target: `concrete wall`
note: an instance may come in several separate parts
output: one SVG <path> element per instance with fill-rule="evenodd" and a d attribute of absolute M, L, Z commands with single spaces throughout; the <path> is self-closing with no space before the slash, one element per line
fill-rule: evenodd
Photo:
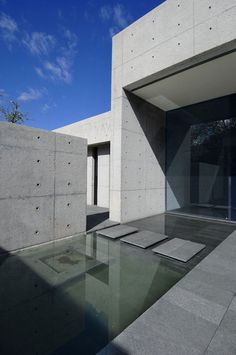
<path fill-rule="evenodd" d="M 235 19 L 236 21 L 236 5 L 235 0 L 168 0 L 163 3 L 128 27 L 113 38 L 113 78 L 116 84 L 116 90 L 113 89 L 113 96 L 119 96 L 120 87 L 126 87 L 143 79 L 150 81 L 150 76 L 160 73 L 165 69 L 183 61 L 227 43 L 235 40 L 236 36 Z"/>
<path fill-rule="evenodd" d="M 106 145 L 102 145 L 97 147 L 98 161 L 98 188 L 97 205 L 101 207 L 104 207 L 109 208 L 110 185 L 110 147 L 107 143 Z"/>
<path fill-rule="evenodd" d="M 130 99 L 123 89 L 133 90 L 139 86 L 175 73 L 232 50 L 236 48 L 236 5 L 235 0 L 168 0 L 127 28 L 113 38 L 112 69 L 112 126 L 111 149 L 111 180 L 110 203 L 110 219 L 123 222 L 164 211 L 163 183 L 164 179 L 162 167 L 154 164 L 152 168 L 157 171 L 146 173 L 150 175 L 157 175 L 156 182 L 160 179 L 159 185 L 155 184 L 153 193 L 151 182 L 147 184 L 148 177 L 143 176 L 148 164 L 143 156 L 150 145 L 146 138 L 137 116 L 137 107 L 135 112 Z M 162 120 L 162 114 L 157 112 L 156 124 L 161 132 Z M 150 120 L 148 109 L 145 115 L 145 120 Z M 156 144 L 161 145 L 162 136 Z M 128 169 L 132 170 L 128 174 L 124 173 Z M 132 177 L 127 182 L 127 175 Z"/>
<path fill-rule="evenodd" d="M 97 205 L 101 207 L 109 208 L 110 183 L 110 144 L 104 144 L 94 147 L 88 147 L 88 151 L 87 178 L 87 205 L 94 205 L 95 172 L 95 159 L 97 159 Z"/>
<path fill-rule="evenodd" d="M 86 140 L 69 136 L 6 123 L 0 123 L 0 227 L 1 232 L 0 241 L 0 248 L 7 250 L 13 250 L 46 242 L 83 232 L 86 230 L 86 179 L 87 147 Z"/>
<path fill-rule="evenodd" d="M 54 130 L 56 132 L 67 134 L 87 139 L 88 145 L 92 145 L 100 143 L 109 142 L 111 139 L 111 112 L 107 112 L 102 114 L 86 119 L 74 123 Z"/>
<path fill-rule="evenodd" d="M 86 138 L 89 146 L 95 146 L 102 143 L 110 142 L 111 138 L 111 112 L 108 112 L 77 122 L 73 124 L 62 127 L 55 130 L 57 132 L 79 137 Z M 109 194 L 110 176 L 109 178 L 110 170 L 110 154 L 104 150 L 110 149 L 102 146 L 98 148 L 98 206 L 105 207 L 109 208 Z M 87 176 L 87 204 L 92 205 L 94 204 L 94 159 L 92 147 L 88 147 Z"/>
<path fill-rule="evenodd" d="M 88 147 L 87 166 L 87 204 L 89 205 L 93 205 L 94 203 L 94 186 L 95 168 L 94 153 L 93 148 L 89 147 Z"/>
<path fill-rule="evenodd" d="M 111 196 L 110 203 L 111 219 L 124 222 L 164 212 L 165 210 L 165 113 L 156 107 L 132 94 L 127 93 L 127 98 L 122 98 L 120 110 L 122 110 L 121 119 L 121 123 L 115 120 L 114 135 L 112 142 L 112 152 L 111 190 L 110 192 Z M 121 158 L 119 154 L 121 149 Z"/>

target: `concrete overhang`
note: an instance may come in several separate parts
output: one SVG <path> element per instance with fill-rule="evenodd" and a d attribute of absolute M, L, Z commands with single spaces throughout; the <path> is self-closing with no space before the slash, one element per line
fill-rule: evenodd
<path fill-rule="evenodd" d="M 131 91 L 135 94 L 165 111 L 167 111 L 181 107 L 223 96 L 231 94 L 236 92 L 236 52 L 233 52 L 226 55 L 211 60 L 204 63 L 156 81 L 133 90 Z"/>

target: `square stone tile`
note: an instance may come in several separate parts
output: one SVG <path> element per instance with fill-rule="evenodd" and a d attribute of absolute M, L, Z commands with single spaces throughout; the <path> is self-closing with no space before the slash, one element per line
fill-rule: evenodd
<path fill-rule="evenodd" d="M 164 240 L 168 238 L 167 236 L 159 233 L 155 233 L 150 231 L 145 231 L 145 230 L 128 236 L 121 239 L 122 242 L 124 242 L 137 246 L 141 248 L 147 248 Z"/>
<path fill-rule="evenodd" d="M 217 325 L 202 318 L 186 310 L 163 299 L 162 298 L 136 320 L 128 329 L 130 334 L 134 336 L 137 334 L 141 340 L 153 329 L 156 333 L 153 337 L 153 342 L 157 344 L 157 339 L 161 337 L 179 346 L 182 346 L 190 349 L 192 348 L 198 350 L 200 354 L 203 354 L 211 340 L 217 328 Z M 149 354 L 148 350 L 145 354 Z M 188 354 L 192 354 L 191 350 Z M 127 333 L 127 328 L 124 333 Z M 165 354 L 165 352 L 161 353 L 159 354 Z"/>
<path fill-rule="evenodd" d="M 137 232 L 138 230 L 137 228 L 125 225 L 119 225 L 113 227 L 104 229 L 97 231 L 97 234 L 108 237 L 108 238 L 115 239 Z"/>
<path fill-rule="evenodd" d="M 168 301 L 173 304 L 175 304 L 180 307 L 189 312 L 195 314 L 195 315 L 215 324 L 219 325 L 227 309 L 227 307 L 208 300 L 194 293 L 181 288 L 177 286 L 175 286 L 164 295 L 164 299 Z"/>
<path fill-rule="evenodd" d="M 203 249 L 206 248 L 204 244 L 197 243 L 186 240 L 184 240 L 179 238 L 175 238 L 153 249 L 154 252 L 174 259 L 185 262 L 189 261 L 189 260 Z"/>

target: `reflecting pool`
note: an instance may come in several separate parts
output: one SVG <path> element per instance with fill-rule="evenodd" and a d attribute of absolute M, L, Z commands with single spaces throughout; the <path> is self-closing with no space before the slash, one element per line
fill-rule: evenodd
<path fill-rule="evenodd" d="M 185 266 L 166 259 L 162 259 L 155 255 L 149 250 L 143 250 L 124 244 L 119 241 L 111 241 L 93 234 L 89 234 L 19 252 L 13 255 L 7 254 L 0 257 L 0 354 L 12 354 L 36 355 L 47 354 L 95 354 L 132 322 L 158 299 L 186 273 Z"/>

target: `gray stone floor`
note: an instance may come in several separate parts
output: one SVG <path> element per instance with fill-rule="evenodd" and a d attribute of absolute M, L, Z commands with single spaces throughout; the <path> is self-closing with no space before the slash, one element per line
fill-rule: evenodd
<path fill-rule="evenodd" d="M 174 238 L 162 244 L 153 249 L 153 252 L 181 261 L 186 262 L 190 260 L 192 258 L 203 249 L 206 248 L 204 244 L 194 242 L 185 240 L 178 238 Z"/>
<path fill-rule="evenodd" d="M 86 228 L 87 233 L 89 232 L 93 232 L 109 227 L 114 226 L 120 224 L 118 223 L 110 220 L 109 217 L 109 209 L 93 205 L 88 205 L 87 208 L 87 230 Z"/>
<path fill-rule="evenodd" d="M 104 229 L 97 232 L 100 235 L 105 236 L 112 239 L 117 239 L 126 235 L 128 235 L 136 232 L 139 230 L 135 227 L 133 227 L 125 225 L 118 225 L 113 227 Z"/>
<path fill-rule="evenodd" d="M 132 245 L 137 246 L 141 248 L 147 248 L 167 239 L 167 236 L 164 235 L 159 233 L 156 233 L 148 231 L 140 231 L 140 232 L 130 235 L 121 239 L 122 242 L 125 242 Z"/>
<path fill-rule="evenodd" d="M 99 355 L 133 355 L 145 354 L 154 355 L 187 355 L 191 354 L 202 355 L 231 355 L 236 354 L 236 242 L 236 229 L 204 259 L 152 306 L 100 352 Z M 217 224 L 215 230 L 217 236 Z M 224 227 L 219 225 L 219 229 Z"/>
<path fill-rule="evenodd" d="M 169 239 L 178 238 L 206 245 L 206 248 L 204 249 L 193 258 L 189 260 L 186 266 L 191 270 L 196 265 L 212 251 L 236 229 L 236 224 L 234 224 L 223 222 L 218 222 L 213 220 L 209 220 L 196 218 L 192 218 L 184 216 L 168 214 L 161 214 L 128 223 L 128 225 L 133 226 L 141 230 L 147 230 L 167 235 Z M 149 252 L 149 248 L 145 251 Z"/>

